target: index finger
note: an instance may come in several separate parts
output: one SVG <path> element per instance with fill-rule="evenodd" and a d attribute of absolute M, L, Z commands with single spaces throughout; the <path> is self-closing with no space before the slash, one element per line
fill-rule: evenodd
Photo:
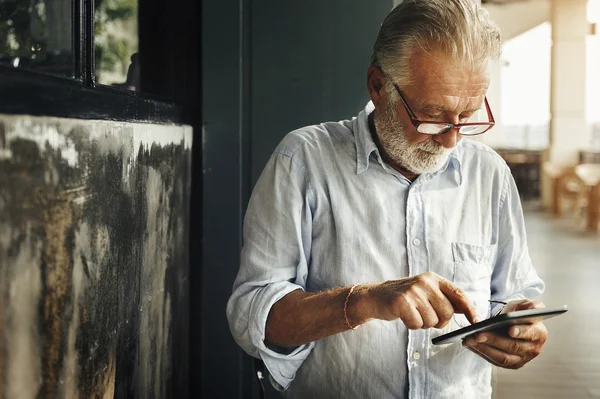
<path fill-rule="evenodd" d="M 474 304 L 470 300 L 462 289 L 446 279 L 440 278 L 439 283 L 439 287 L 442 292 L 448 299 L 451 303 L 454 309 L 455 313 L 464 314 L 471 324 L 475 323 L 479 321 Z"/>

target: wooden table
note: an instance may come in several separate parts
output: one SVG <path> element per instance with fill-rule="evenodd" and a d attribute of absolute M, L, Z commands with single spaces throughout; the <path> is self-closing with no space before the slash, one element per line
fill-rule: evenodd
<path fill-rule="evenodd" d="M 580 150 L 579 153 L 579 162 L 580 164 L 589 163 L 600 163 L 600 150 Z"/>
<path fill-rule="evenodd" d="M 598 225 L 600 217 L 600 164 L 583 164 L 575 167 L 575 173 L 584 183 L 588 189 L 587 218 L 587 230 L 594 232 L 598 232 Z"/>

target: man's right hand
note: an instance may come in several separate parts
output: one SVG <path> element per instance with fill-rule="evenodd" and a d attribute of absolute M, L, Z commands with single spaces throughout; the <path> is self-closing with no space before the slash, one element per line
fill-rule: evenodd
<path fill-rule="evenodd" d="M 445 326 L 455 313 L 463 313 L 472 324 L 477 318 L 473 304 L 459 287 L 435 273 L 428 272 L 417 276 L 370 285 L 358 285 L 349 297 L 350 287 L 344 287 L 318 292 L 306 292 L 300 289 L 289 293 L 274 304 L 268 315 L 265 332 L 267 343 L 283 347 L 294 347 L 318 340 L 347 330 L 352 326 L 358 326 L 373 319 L 392 320 L 401 319 L 409 329 L 424 329 L 433 327 L 440 328 Z M 343 312 L 345 303 L 347 312 Z"/>
<path fill-rule="evenodd" d="M 473 304 L 462 289 L 446 279 L 432 272 L 428 272 L 415 276 L 367 286 L 368 288 L 363 298 L 367 301 L 373 318 L 387 320 L 401 319 L 408 329 L 413 329 L 441 328 L 447 325 L 454 313 L 464 314 L 471 323 L 479 321 Z"/>

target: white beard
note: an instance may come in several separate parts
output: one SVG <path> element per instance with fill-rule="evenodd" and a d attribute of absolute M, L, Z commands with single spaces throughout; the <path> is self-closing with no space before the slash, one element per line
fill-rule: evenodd
<path fill-rule="evenodd" d="M 391 161 L 411 172 L 417 174 L 431 173 L 439 170 L 444 166 L 447 161 L 449 156 L 453 149 L 447 149 L 433 140 L 429 140 L 416 144 L 411 145 L 405 137 L 405 127 L 402 123 L 398 121 L 394 114 L 394 109 L 392 104 L 388 104 L 386 108 L 381 110 L 375 114 L 374 121 L 378 137 L 380 142 Z"/>

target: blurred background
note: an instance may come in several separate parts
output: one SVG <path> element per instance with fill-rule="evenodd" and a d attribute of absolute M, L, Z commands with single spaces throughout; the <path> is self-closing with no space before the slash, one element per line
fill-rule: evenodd
<path fill-rule="evenodd" d="M 596 284 L 600 279 L 600 239 L 598 235 L 600 204 L 600 44 L 596 23 L 600 20 L 600 2 L 595 0 L 585 1 L 565 1 L 491 2 L 485 5 L 501 29 L 504 39 L 502 58 L 494 73 L 489 98 L 500 124 L 481 140 L 494 148 L 509 164 L 523 200 L 531 257 L 541 277 L 546 281 L 547 289 L 542 299 L 549 306 L 569 305 L 570 311 L 562 318 L 548 320 L 549 340 L 541 357 L 517 372 L 497 369 L 495 398 L 600 398 L 600 341 L 596 333 L 600 312 L 594 304 L 600 299 Z"/>
<path fill-rule="evenodd" d="M 233 343 L 225 317 L 225 307 L 239 264 L 242 218 L 251 190 L 273 149 L 286 133 L 301 126 L 354 117 L 368 101 L 365 82 L 372 46 L 382 20 L 398 0 L 309 0 L 291 3 L 272 0 L 0 0 L 0 397 L 198 397 L 259 398 L 261 389 L 256 377 L 257 365 Z M 522 370 L 495 372 L 495 398 L 600 398 L 600 264 L 600 4 L 600 0 L 483 0 L 483 4 L 501 29 L 504 41 L 502 59 L 494 66 L 488 98 L 497 123 L 493 130 L 476 138 L 494 148 L 510 166 L 523 201 L 531 256 L 548 289 L 542 299 L 548 306 L 569 305 L 569 313 L 546 323 L 551 336 L 542 355 Z"/>

